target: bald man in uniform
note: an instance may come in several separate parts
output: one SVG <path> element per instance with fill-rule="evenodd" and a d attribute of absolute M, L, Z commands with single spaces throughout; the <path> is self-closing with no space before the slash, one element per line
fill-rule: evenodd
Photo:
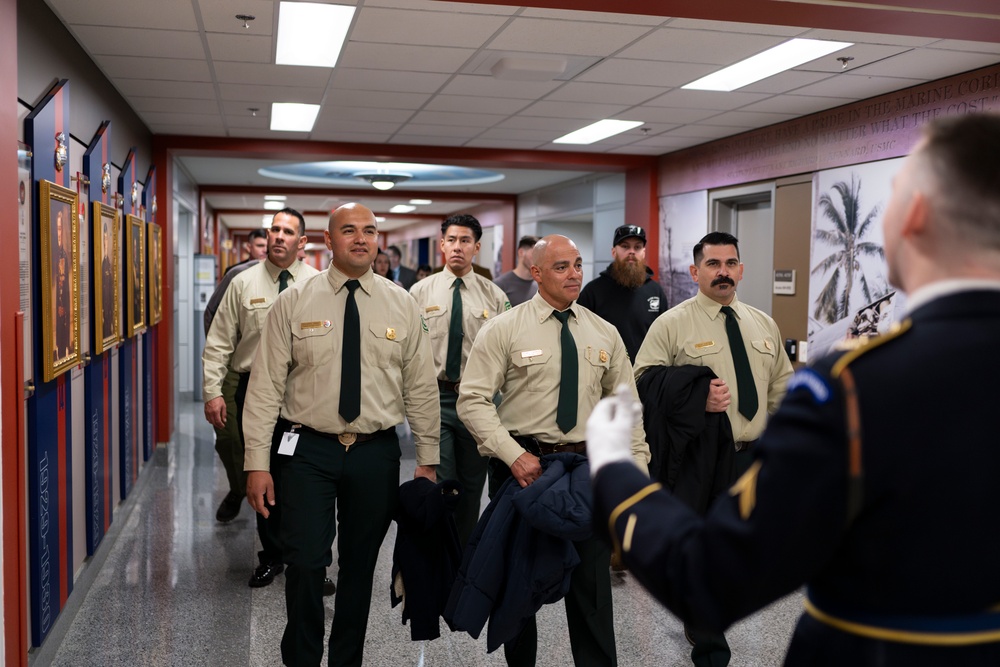
<path fill-rule="evenodd" d="M 993 379 L 1000 371 L 1000 116 L 983 113 L 941 119 L 925 126 L 923 137 L 896 176 L 882 223 L 890 282 L 908 294 L 906 318 L 891 332 L 824 358 L 793 375 L 786 397 L 762 436 L 749 471 L 701 519 L 630 463 L 628 433 L 637 413 L 627 395 L 597 408 L 587 437 L 594 445 L 595 521 L 605 528 L 638 580 L 681 619 L 718 631 L 806 584 L 807 600 L 783 663 L 790 667 L 968 667 L 1000 664 L 1000 538 L 995 530 L 996 471 L 1000 469 L 993 406 L 1000 402 L 1000 388 Z M 959 381 L 963 360 L 982 381 L 963 390 Z"/>
<path fill-rule="evenodd" d="M 397 506 L 401 453 L 395 427 L 408 419 L 416 449 L 416 476 L 436 480 L 440 418 L 437 386 L 428 335 L 423 331 L 416 302 L 406 291 L 370 269 L 377 250 L 378 231 L 374 214 L 366 207 L 351 202 L 333 211 L 324 239 L 333 256 L 329 269 L 284 291 L 275 302 L 263 330 L 248 390 L 244 426 L 246 444 L 247 496 L 254 509 L 266 517 L 276 503 L 282 508 L 281 539 L 285 551 L 287 623 L 281 643 L 281 656 L 285 666 L 318 666 L 323 656 L 324 612 L 321 590 L 326 567 L 331 563 L 330 548 L 339 529 L 339 577 L 329 648 L 329 666 L 361 666 L 377 555 Z M 280 459 L 278 485 L 269 472 L 274 458 Z"/>
<path fill-rule="evenodd" d="M 531 272 L 538 285 L 538 293 L 522 305 L 485 324 L 473 345 L 459 390 L 458 412 L 485 456 L 493 457 L 491 485 L 495 490 L 504 479 L 513 476 L 523 488 L 533 483 L 542 473 L 539 456 L 555 452 L 575 452 L 586 456 L 585 421 L 594 405 L 623 382 L 635 393 L 632 369 L 623 340 L 615 328 L 576 302 L 582 283 L 582 260 L 574 242 L 563 236 L 553 235 L 541 239 L 533 250 Z M 608 549 L 595 538 L 575 543 L 582 562 L 574 570 L 565 603 L 572 650 L 576 665 L 617 665 L 613 622 Z M 503 647 L 509 665 L 534 665 L 537 651 L 537 628 L 533 617 L 520 636 Z M 649 460 L 649 451 L 641 424 L 633 427 L 630 443 L 634 463 L 644 470 Z M 498 408 L 492 401 L 497 391 L 504 395 Z"/>

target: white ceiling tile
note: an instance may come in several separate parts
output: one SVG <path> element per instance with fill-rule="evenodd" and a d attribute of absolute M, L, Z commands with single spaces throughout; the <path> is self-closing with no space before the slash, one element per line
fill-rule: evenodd
<path fill-rule="evenodd" d="M 132 97 L 130 101 L 133 108 L 137 111 L 143 112 L 152 111 L 203 114 L 214 114 L 219 112 L 219 103 L 213 99 L 188 99 L 176 97 Z"/>
<path fill-rule="evenodd" d="M 329 114 L 333 117 L 343 120 L 351 120 L 401 123 L 407 121 L 413 114 L 414 110 L 372 107 L 353 107 L 335 106 L 328 104 L 323 106 L 323 115 Z"/>
<path fill-rule="evenodd" d="M 322 141 L 336 141 L 358 143 L 368 143 L 377 144 L 386 143 L 392 135 L 391 133 L 357 132 L 350 132 L 319 130 L 314 130 L 310 136 L 313 140 Z"/>
<path fill-rule="evenodd" d="M 472 127 L 453 125 L 427 124 L 419 123 L 408 123 L 398 131 L 401 134 L 423 136 L 440 136 L 444 137 L 470 139 L 480 135 L 483 131 L 483 127 Z"/>
<path fill-rule="evenodd" d="M 984 53 L 1000 54 L 1000 43 L 976 42 L 948 39 L 935 42 L 930 46 L 935 49 L 940 49 L 960 51 L 968 51 Z"/>
<path fill-rule="evenodd" d="M 315 123 L 314 130 L 320 130 L 326 132 L 366 132 L 390 134 L 399 130 L 402 124 L 397 122 L 378 122 L 349 120 L 341 119 L 327 113 L 324 109 L 320 114 Z"/>
<path fill-rule="evenodd" d="M 597 120 L 610 117 L 623 112 L 628 109 L 627 105 L 598 104 L 594 103 L 585 104 L 569 102 L 543 101 L 534 104 L 522 111 L 519 115 L 526 116 L 543 116 L 553 118 L 567 118 Z"/>
<path fill-rule="evenodd" d="M 683 124 L 698 121 L 718 114 L 719 110 L 710 110 L 691 108 L 655 107 L 646 105 L 639 107 L 634 107 L 625 112 L 630 116 L 648 123 Z"/>
<path fill-rule="evenodd" d="M 699 143 L 703 143 L 703 139 L 695 137 L 684 137 L 671 134 L 642 139 L 630 146 L 638 146 L 663 149 L 678 149 L 688 147 Z"/>
<path fill-rule="evenodd" d="M 120 78 L 143 78 L 160 80 L 183 81 L 212 81 L 207 62 L 203 60 L 185 59 L 170 59 L 99 55 L 95 55 L 94 59 L 106 74 L 113 79 Z"/>
<path fill-rule="evenodd" d="M 776 94 L 788 92 L 826 79 L 838 75 L 825 72 L 806 72 L 794 70 L 789 70 L 740 88 L 740 92 Z"/>
<path fill-rule="evenodd" d="M 537 117 L 518 115 L 507 119 L 496 125 L 497 128 L 554 131 L 564 131 L 569 121 L 564 117 Z"/>
<path fill-rule="evenodd" d="M 942 78 L 954 73 L 968 71 L 996 63 L 998 59 L 997 54 L 988 54 L 931 49 L 908 51 L 888 59 L 870 64 L 851 71 L 869 76 L 901 77 L 928 80 Z"/>
<path fill-rule="evenodd" d="M 437 125 L 454 125 L 483 128 L 490 127 L 506 118 L 505 115 L 477 113 L 467 113 L 436 111 L 421 111 L 413 117 L 412 122 Z"/>
<path fill-rule="evenodd" d="M 269 36 L 259 36 L 250 34 L 208 33 L 207 37 L 209 50 L 214 61 L 240 61 L 244 63 L 273 63 L 272 48 L 273 38 Z"/>
<path fill-rule="evenodd" d="M 247 34 L 259 36 L 271 36 L 274 22 L 273 13 L 278 3 L 273 0 L 238 0 L 234 1 L 204 0 L 196 0 L 205 30 L 210 33 L 217 33 L 221 32 Z M 255 16 L 254 20 L 248 22 L 250 28 L 243 28 L 243 22 L 234 18 L 238 14 L 245 14 Z"/>
<path fill-rule="evenodd" d="M 591 82 L 657 86 L 665 88 L 679 87 L 715 71 L 718 67 L 711 65 L 674 62 L 669 63 L 618 58 L 611 58 L 602 61 L 573 80 L 579 82 Z"/>
<path fill-rule="evenodd" d="M 586 21 L 602 23 L 648 26 L 657 26 L 669 19 L 665 17 L 605 12 L 536 8 L 526 7 L 519 16 L 539 18 L 545 18 L 569 21 Z"/>
<path fill-rule="evenodd" d="M 639 26 L 619 25 L 584 22 L 525 18 L 515 18 L 490 44 L 491 49 L 529 52 L 534 53 L 553 53 L 606 56 L 614 53 L 647 33 L 649 28 Z"/>
<path fill-rule="evenodd" d="M 194 31 L 161 30 L 81 25 L 73 27 L 73 33 L 81 44 L 90 54 L 99 55 L 140 56 L 155 58 L 188 59 L 206 57 L 200 34 Z"/>
<path fill-rule="evenodd" d="M 184 113 L 163 111 L 144 111 L 139 114 L 149 125 L 164 124 L 189 123 L 193 126 L 212 127 L 217 126 L 222 128 L 222 116 L 218 112 L 211 114 Z"/>
<path fill-rule="evenodd" d="M 225 130 L 221 124 L 216 126 L 205 126 L 184 124 L 164 123 L 158 123 L 156 124 L 149 124 L 149 129 L 156 134 L 161 135 L 207 136 L 226 136 Z"/>
<path fill-rule="evenodd" d="M 533 141 L 536 145 L 550 142 L 554 139 L 575 129 L 572 121 L 567 121 L 562 129 L 554 130 L 536 130 L 496 128 L 485 131 L 479 137 L 483 139 L 500 140 Z"/>
<path fill-rule="evenodd" d="M 925 46 L 935 41 L 934 38 L 882 34 L 823 29 L 811 29 L 798 36 L 803 38 L 851 42 L 855 43 L 891 45 L 916 47 Z"/>
<path fill-rule="evenodd" d="M 669 22 L 668 27 L 685 29 L 730 32 L 743 34 L 774 35 L 788 37 L 798 36 L 809 29 L 804 28 L 785 26 L 740 23 L 736 22 L 704 20 L 700 19 L 674 18 Z"/>
<path fill-rule="evenodd" d="M 530 150 L 537 148 L 542 144 L 548 142 L 530 141 L 519 141 L 507 139 L 477 137 L 464 144 L 466 147 L 487 148 L 500 148 Z"/>
<path fill-rule="evenodd" d="M 823 72 L 838 74 L 845 71 L 850 71 L 909 51 L 913 47 L 901 46 L 858 44 L 803 64 L 795 68 L 795 71 Z M 845 69 L 843 62 L 837 58 L 852 58 Z"/>
<path fill-rule="evenodd" d="M 273 86 L 250 84 L 229 84 L 221 83 L 219 87 L 220 94 L 223 100 L 252 102 L 245 106 L 256 106 L 262 101 L 268 105 L 272 102 L 292 102 L 312 104 L 322 103 L 324 93 L 323 89 L 297 86 Z"/>
<path fill-rule="evenodd" d="M 216 77 L 220 83 L 243 83 L 257 85 L 319 87 L 326 87 L 331 77 L 332 69 L 317 67 L 291 66 L 245 62 L 224 62 L 216 60 L 214 64 Z"/>
<path fill-rule="evenodd" d="M 453 13 L 508 15 L 516 13 L 520 8 L 495 5 L 475 4 L 460 2 L 452 2 L 433 0 L 366 0 L 365 7 L 380 7 L 395 8 Z"/>
<path fill-rule="evenodd" d="M 337 68 L 333 81 L 336 89 L 350 89 L 394 92 L 431 93 L 437 91 L 448 79 L 448 75 L 433 73 L 390 71 L 383 70 L 349 69 Z"/>
<path fill-rule="evenodd" d="M 249 108 L 257 108 L 257 118 L 269 118 L 271 110 L 271 100 L 228 100 L 222 102 L 222 110 L 227 116 L 242 115 L 251 116 Z"/>
<path fill-rule="evenodd" d="M 697 138 L 702 140 L 700 143 L 733 135 L 739 133 L 739 129 L 728 127 L 691 124 L 681 127 L 659 136 L 664 137 L 677 136 L 675 137 Z"/>
<path fill-rule="evenodd" d="M 405 93 L 394 91 L 344 90 L 339 89 L 327 99 L 338 106 L 365 107 L 375 107 L 416 110 L 422 107 L 431 96 L 427 94 Z"/>
<path fill-rule="evenodd" d="M 741 109 L 745 111 L 755 111 L 789 113 L 801 116 L 829 109 L 852 102 L 854 100 L 831 97 L 818 97 L 801 95 L 783 95 L 777 96 L 748 105 Z"/>
<path fill-rule="evenodd" d="M 82 2 L 78 0 L 45 0 L 48 4 L 64 22 L 71 24 L 131 27 L 145 27 L 156 26 L 161 29 L 176 30 L 197 30 L 198 26 L 195 17 L 191 0 L 163 0 L 136 2 Z"/>
<path fill-rule="evenodd" d="M 834 97 L 854 100 L 858 100 L 879 95 L 913 86 L 916 82 L 911 79 L 884 77 L 866 76 L 861 73 L 855 74 L 848 72 L 839 76 L 830 78 L 818 83 L 797 89 L 796 94 L 811 96 Z"/>
<path fill-rule="evenodd" d="M 452 111 L 478 113 L 488 113 L 509 115 L 519 111 L 530 103 L 526 100 L 522 100 L 514 98 L 487 98 L 472 96 L 448 95 L 435 95 L 424 108 L 429 111 Z"/>
<path fill-rule="evenodd" d="M 440 92 L 445 94 L 524 99 L 531 100 L 540 98 L 563 84 L 559 81 L 552 81 L 532 82 L 503 80 L 488 76 L 458 75 L 451 80 Z"/>
<path fill-rule="evenodd" d="M 660 95 L 664 92 L 663 88 L 648 86 L 620 85 L 604 83 L 569 82 L 546 97 L 547 101 L 563 101 L 605 103 L 610 102 L 628 105 L 640 104 Z"/>
<path fill-rule="evenodd" d="M 785 37 L 702 30 L 683 30 L 674 28 L 672 23 L 670 28 L 661 28 L 619 53 L 617 57 L 683 63 L 706 63 L 718 65 L 728 65 L 766 50 L 785 41 Z"/>
<path fill-rule="evenodd" d="M 463 138 L 453 137 L 446 137 L 438 135 L 431 136 L 409 135 L 400 135 L 393 136 L 387 143 L 391 144 L 406 145 L 448 146 L 462 146 L 467 140 Z"/>
<path fill-rule="evenodd" d="M 381 8 L 366 6 L 358 13 L 350 38 L 358 41 L 397 44 L 433 45 L 444 44 L 451 46 L 478 48 L 506 22 L 507 18 L 501 16 L 445 13 L 439 12 Z"/>
<path fill-rule="evenodd" d="M 338 67 L 351 68 L 383 69 L 409 71 L 451 73 L 459 70 L 476 51 L 471 49 L 436 46 L 421 46 L 352 41 L 346 45 L 338 63 Z"/>
<path fill-rule="evenodd" d="M 253 118 L 247 111 L 241 114 L 226 115 L 224 121 L 226 126 L 231 129 L 241 128 L 261 130 L 270 129 L 270 117 L 259 114 Z"/>
<path fill-rule="evenodd" d="M 738 108 L 747 104 L 765 99 L 768 95 L 760 93 L 703 91 L 695 90 L 675 89 L 646 103 L 647 106 L 660 106 L 714 110 L 730 110 Z"/>
<path fill-rule="evenodd" d="M 209 82 L 156 81 L 143 78 L 118 78 L 115 83 L 120 92 L 127 97 L 177 97 L 207 99 L 214 99 L 216 94 L 214 85 Z"/>
<path fill-rule="evenodd" d="M 706 122 L 714 125 L 740 127 L 748 128 L 757 127 L 762 127 L 770 125 L 795 118 L 796 114 L 786 113 L 750 112 L 751 111 L 736 111 L 726 112 L 713 117 Z"/>

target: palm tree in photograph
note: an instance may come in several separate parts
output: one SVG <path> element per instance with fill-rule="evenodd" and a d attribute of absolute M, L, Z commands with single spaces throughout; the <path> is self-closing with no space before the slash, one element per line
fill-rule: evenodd
<path fill-rule="evenodd" d="M 872 291 L 859 259 L 865 257 L 885 259 L 883 246 L 863 239 L 871 230 L 881 207 L 877 204 L 862 219 L 861 214 L 861 180 L 852 173 L 850 186 L 842 180 L 831 187 L 839 196 L 839 207 L 829 192 L 819 197 L 819 206 L 823 219 L 832 223 L 832 229 L 822 229 L 818 223 L 814 235 L 814 241 L 832 247 L 833 251 L 812 269 L 811 275 L 821 277 L 832 271 L 815 304 L 814 318 L 831 324 L 849 315 L 849 300 L 856 280 L 860 281 L 865 304 L 873 302 Z"/>

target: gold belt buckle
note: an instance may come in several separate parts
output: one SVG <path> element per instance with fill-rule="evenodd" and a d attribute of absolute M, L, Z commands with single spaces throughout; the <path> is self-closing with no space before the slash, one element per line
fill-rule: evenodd
<path fill-rule="evenodd" d="M 337 436 L 340 443 L 346 447 L 349 447 L 355 443 L 357 439 L 357 433 L 342 433 Z"/>

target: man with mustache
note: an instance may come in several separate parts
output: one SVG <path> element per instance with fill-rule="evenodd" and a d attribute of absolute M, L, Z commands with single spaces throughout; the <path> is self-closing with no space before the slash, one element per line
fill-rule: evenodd
<path fill-rule="evenodd" d="M 630 359 L 634 360 L 651 324 L 668 307 L 665 293 L 645 263 L 646 247 L 646 233 L 641 227 L 634 225 L 622 225 L 615 230 L 612 251 L 612 262 L 607 269 L 584 287 L 580 295 L 579 302 L 616 327 L 624 340 Z"/>
<path fill-rule="evenodd" d="M 720 461 L 732 461 L 733 471 L 725 471 L 731 480 L 739 476 L 750 464 L 755 443 L 764 429 L 768 414 L 776 411 L 793 371 L 782 345 L 782 337 L 774 320 L 763 312 L 739 301 L 735 290 L 743 275 L 736 236 L 723 232 L 711 232 L 694 247 L 690 275 L 699 286 L 699 293 L 671 309 L 653 323 L 634 362 L 636 380 L 653 367 L 702 366 L 709 367 L 716 377 L 709 382 L 705 413 L 726 413 L 735 442 L 736 458 L 720 457 Z M 692 658 L 695 665 L 716 667 L 729 664 L 730 651 L 724 635 L 702 632 L 687 626 L 684 631 L 693 645 Z M 670 421 L 673 415 L 663 414 L 662 419 Z"/>

